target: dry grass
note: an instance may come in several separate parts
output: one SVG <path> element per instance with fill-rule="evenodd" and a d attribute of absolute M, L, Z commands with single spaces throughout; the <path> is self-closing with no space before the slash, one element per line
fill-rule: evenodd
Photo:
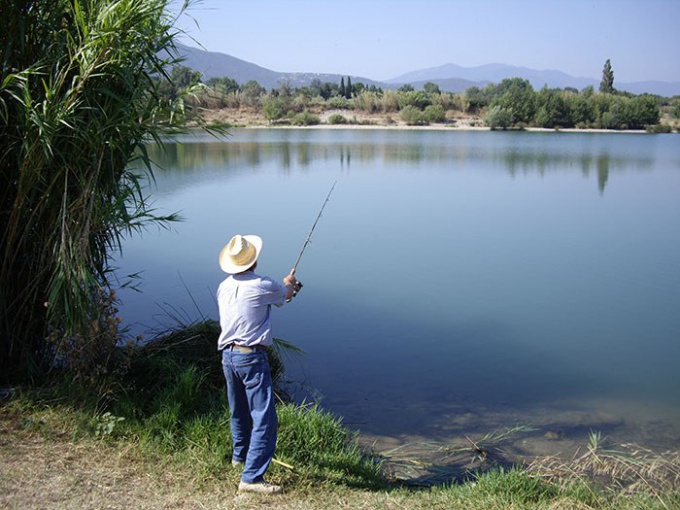
<path fill-rule="evenodd" d="M 319 117 L 322 124 L 313 127 L 318 128 L 328 128 L 332 129 L 353 128 L 365 126 L 399 128 L 414 128 L 411 126 L 407 126 L 397 113 L 385 113 L 381 112 L 371 113 L 354 110 L 333 110 L 315 111 L 313 109 L 309 111 Z M 261 108 L 249 107 L 234 108 L 208 109 L 202 111 L 201 116 L 204 121 L 209 124 L 224 124 L 239 127 L 271 127 L 271 123 L 265 118 Z M 481 117 L 477 117 L 457 112 L 449 112 L 448 124 L 433 124 L 419 129 L 482 129 L 484 125 Z M 336 125 L 328 124 L 328 119 L 336 113 L 346 118 L 348 124 Z"/>
<path fill-rule="evenodd" d="M 595 481 L 602 486 L 613 489 L 622 494 L 633 494 L 644 493 L 654 495 L 663 507 L 669 509 L 662 495 L 678 491 L 680 487 L 680 450 L 671 450 L 659 453 L 635 444 L 626 444 L 618 446 L 607 445 L 598 432 L 590 434 L 590 442 L 585 452 L 579 452 L 568 462 L 554 457 L 540 458 L 533 461 L 528 467 L 528 471 L 548 481 L 561 484 L 577 481 Z"/>

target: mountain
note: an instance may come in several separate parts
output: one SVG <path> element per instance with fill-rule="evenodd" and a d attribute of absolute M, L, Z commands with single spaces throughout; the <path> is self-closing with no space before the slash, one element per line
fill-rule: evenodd
<path fill-rule="evenodd" d="M 592 79 L 584 78 L 576 78 L 560 71 L 550 70 L 536 70 L 528 68 L 501 64 L 491 64 L 475 67 L 464 67 L 453 64 L 447 64 L 442 66 L 411 72 L 389 80 L 388 83 L 411 83 L 415 81 L 449 79 L 454 77 L 477 82 L 499 83 L 506 78 L 519 77 L 529 80 L 536 90 L 546 84 L 553 88 L 575 87 L 579 90 L 587 86 L 600 83 Z"/>
<path fill-rule="evenodd" d="M 551 88 L 562 88 L 571 87 L 581 90 L 588 86 L 592 86 L 597 90 L 599 86 L 599 80 L 581 77 L 574 77 L 558 70 L 537 70 L 523 67 L 500 64 L 491 64 L 474 67 L 464 67 L 453 64 L 447 64 L 442 66 L 415 71 L 401 75 L 386 81 L 391 84 L 414 83 L 429 81 L 439 84 L 441 90 L 445 90 L 440 81 L 455 78 L 476 82 L 499 83 L 505 78 L 520 77 L 528 80 L 536 90 L 546 85 Z M 636 94 L 649 93 L 669 97 L 680 94 L 680 82 L 643 81 L 625 83 L 615 82 L 615 88 Z"/>
<path fill-rule="evenodd" d="M 500 83 L 503 79 L 518 77 L 529 80 L 536 91 L 546 85 L 552 88 L 562 88 L 571 87 L 581 90 L 588 86 L 599 87 L 599 81 L 595 79 L 571 76 L 558 70 L 539 70 L 502 64 L 491 64 L 474 67 L 464 67 L 453 64 L 447 64 L 442 66 L 410 72 L 386 81 L 380 82 L 365 77 L 350 76 L 353 84 L 362 83 L 367 86 L 373 85 L 385 89 L 395 89 L 404 84 L 409 84 L 418 90 L 427 82 L 436 83 L 443 92 L 463 92 L 473 86 L 482 88 L 489 83 Z M 339 84 L 341 79 L 348 75 L 311 73 L 290 73 L 273 71 L 223 53 L 212 52 L 177 43 L 178 52 L 185 58 L 181 64 L 201 73 L 204 81 L 211 78 L 230 77 L 240 84 L 253 80 L 269 90 L 280 87 L 283 82 L 295 87 L 307 86 L 314 80 Z M 626 83 L 615 82 L 615 88 L 636 94 L 647 93 L 657 94 L 666 97 L 680 95 L 680 82 L 645 81 Z"/>
<path fill-rule="evenodd" d="M 273 71 L 223 53 L 212 52 L 180 44 L 176 44 L 179 54 L 185 59 L 181 64 L 201 73 L 203 81 L 213 78 L 229 77 L 240 84 L 253 80 L 258 82 L 261 86 L 269 90 L 280 87 L 282 83 L 288 83 L 294 87 L 308 86 L 315 78 L 324 83 L 340 83 L 341 78 L 347 78 L 347 75 L 314 73 L 289 73 Z M 384 86 L 385 85 L 370 79 L 351 75 L 352 83 L 360 82 L 366 85 Z"/>

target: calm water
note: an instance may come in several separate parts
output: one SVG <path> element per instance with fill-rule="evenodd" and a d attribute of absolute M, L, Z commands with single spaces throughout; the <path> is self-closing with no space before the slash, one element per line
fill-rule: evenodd
<path fill-rule="evenodd" d="M 161 164 L 153 194 L 157 212 L 180 212 L 186 220 L 169 230 L 151 230 L 125 243 L 120 274 L 143 271 L 142 293 L 123 292 L 122 315 L 135 332 L 172 323 L 174 316 L 186 321 L 218 316 L 214 293 L 223 276 L 216 261 L 219 251 L 234 233 L 258 233 L 265 239 L 259 272 L 282 278 L 292 266 L 333 181 L 338 182 L 297 272 L 305 287 L 295 302 L 274 312 L 275 334 L 306 350 L 307 356 L 287 362 L 299 398 L 311 395 L 368 438 L 398 442 L 422 438 L 442 440 L 519 425 L 533 425 L 538 430 L 524 439 L 525 451 L 569 450 L 566 442 L 546 443 L 543 433 L 558 429 L 565 439 L 582 443 L 589 430 L 601 430 L 616 440 L 634 440 L 660 446 L 680 447 L 680 144 L 674 135 L 348 130 L 236 130 L 228 140 L 189 137 L 153 156 Z"/>

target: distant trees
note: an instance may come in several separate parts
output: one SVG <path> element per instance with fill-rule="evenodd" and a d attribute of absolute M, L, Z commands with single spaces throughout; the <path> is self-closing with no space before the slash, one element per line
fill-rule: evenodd
<path fill-rule="evenodd" d="M 374 114 L 399 114 L 402 121 L 410 125 L 451 122 L 455 111 L 480 116 L 486 125 L 494 129 L 521 128 L 531 126 L 555 129 L 568 128 L 643 129 L 660 122 L 662 101 L 658 97 L 644 94 L 639 96 L 614 90 L 611 63 L 608 59 L 604 69 L 602 88 L 613 92 L 597 93 L 591 85 L 580 91 L 574 88 L 557 89 L 545 86 L 536 92 L 528 80 L 519 77 L 504 79 L 500 83 L 468 88 L 464 93 L 443 92 L 436 83 L 426 82 L 420 91 L 407 82 L 395 90 L 387 90 L 352 82 L 351 77 L 342 76 L 339 83 L 323 83 L 316 78 L 307 86 L 293 88 L 290 83 L 284 83 L 268 92 L 255 81 L 240 85 L 228 78 L 208 79 L 206 97 L 220 98 L 223 106 L 261 108 L 265 117 L 272 122 L 295 123 L 301 118 L 307 124 L 311 117 L 296 117 L 310 110 L 318 113 L 326 109 L 354 110 Z M 182 68 L 171 73 L 171 81 L 179 86 L 196 80 L 196 75 Z M 680 109 L 667 100 L 665 104 L 668 112 Z M 208 104 L 209 100 L 202 98 L 203 103 Z"/>
<path fill-rule="evenodd" d="M 615 93 L 614 84 L 614 74 L 610 60 L 611 59 L 607 59 L 605 63 L 603 68 L 602 77 L 599 89 L 600 93 Z"/>

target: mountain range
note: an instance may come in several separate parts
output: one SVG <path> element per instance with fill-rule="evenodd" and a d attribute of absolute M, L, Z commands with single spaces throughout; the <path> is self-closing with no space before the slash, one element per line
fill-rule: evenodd
<path fill-rule="evenodd" d="M 427 82 L 436 83 L 442 91 L 460 93 L 473 86 L 482 88 L 490 83 L 500 83 L 503 79 L 519 77 L 528 80 L 537 91 L 545 85 L 551 88 L 562 88 L 571 87 L 580 90 L 591 85 L 597 90 L 599 86 L 599 80 L 572 76 L 557 70 L 539 70 L 503 64 L 491 64 L 474 67 L 464 67 L 453 64 L 447 64 L 442 66 L 410 72 L 385 81 L 378 81 L 365 77 L 349 75 L 353 84 L 362 83 L 367 86 L 373 85 L 385 89 L 395 89 L 407 83 L 419 90 Z M 287 81 L 293 88 L 309 85 L 314 79 L 323 82 L 337 83 L 348 75 L 274 71 L 223 53 L 209 51 L 177 43 L 177 48 L 183 59 L 183 65 L 201 73 L 203 81 L 213 78 L 228 77 L 241 84 L 254 80 L 267 89 L 276 88 Z M 649 93 L 669 97 L 680 95 L 680 82 L 645 81 L 624 83 L 615 82 L 616 89 L 636 94 Z"/>

